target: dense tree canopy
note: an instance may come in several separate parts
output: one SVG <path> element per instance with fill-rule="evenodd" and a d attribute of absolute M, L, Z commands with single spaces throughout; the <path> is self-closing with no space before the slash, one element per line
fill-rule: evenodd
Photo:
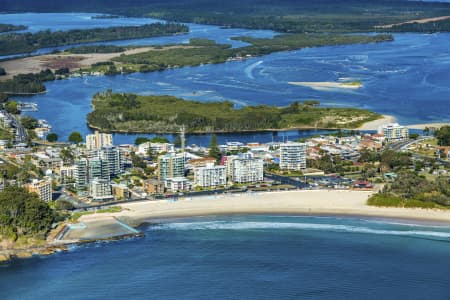
<path fill-rule="evenodd" d="M 435 136 L 438 140 L 438 144 L 441 146 L 450 146 L 450 126 L 444 126 L 434 132 Z"/>
<path fill-rule="evenodd" d="M 80 132 L 73 132 L 69 135 L 68 140 L 68 141 L 72 143 L 77 144 L 81 143 L 83 140 L 83 138 Z"/>
<path fill-rule="evenodd" d="M 48 204 L 41 200 L 39 198 L 37 194 L 27 192 L 24 188 L 9 186 L 4 189 L 4 191 L 0 192 L 0 234 L 10 237 L 15 237 L 23 235 L 31 235 L 48 231 L 54 219 L 54 215 Z"/>
<path fill-rule="evenodd" d="M 20 120 L 23 127 L 27 129 L 34 129 L 38 127 L 39 126 L 38 121 L 38 120 L 33 117 L 29 116 L 23 116 Z"/>
<path fill-rule="evenodd" d="M 58 139 L 58 135 L 54 133 L 50 133 L 46 136 L 46 140 L 49 142 L 56 142 Z"/>
<path fill-rule="evenodd" d="M 221 154 L 218 144 L 217 140 L 217 136 L 214 134 L 211 135 L 211 140 L 210 142 L 208 155 L 211 157 L 218 159 L 220 158 Z"/>

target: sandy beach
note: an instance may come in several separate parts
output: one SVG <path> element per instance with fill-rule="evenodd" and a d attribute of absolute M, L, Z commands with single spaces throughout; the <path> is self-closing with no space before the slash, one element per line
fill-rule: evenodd
<path fill-rule="evenodd" d="M 123 211 L 119 213 L 106 213 L 82 216 L 79 220 L 89 227 L 89 222 L 96 222 L 102 219 L 109 220 L 114 217 L 134 225 L 138 225 L 144 222 L 165 218 L 186 217 L 213 215 L 250 214 L 288 214 L 311 215 L 336 215 L 359 216 L 443 222 L 450 222 L 450 211 L 426 209 L 402 208 L 382 208 L 369 206 L 365 203 L 372 192 L 366 191 L 308 190 L 304 191 L 290 191 L 233 195 L 222 195 L 207 197 L 200 197 L 192 199 L 187 198 L 176 201 L 163 200 L 159 201 L 148 201 L 126 204 L 122 205 Z"/>
<path fill-rule="evenodd" d="M 386 115 L 382 115 L 384 116 L 380 119 L 369 122 L 366 123 L 359 127 L 358 130 L 378 130 L 379 127 L 386 124 L 390 123 L 394 123 L 397 122 L 395 117 L 394 116 Z"/>
<path fill-rule="evenodd" d="M 378 26 L 374 26 L 374 28 L 381 28 L 386 29 L 391 28 L 395 26 L 399 26 L 405 24 L 411 24 L 415 23 L 422 24 L 432 22 L 442 21 L 445 20 L 450 19 L 450 16 L 442 16 L 438 17 L 428 18 L 421 19 L 417 19 L 403 22 L 399 23 L 383 25 Z"/>

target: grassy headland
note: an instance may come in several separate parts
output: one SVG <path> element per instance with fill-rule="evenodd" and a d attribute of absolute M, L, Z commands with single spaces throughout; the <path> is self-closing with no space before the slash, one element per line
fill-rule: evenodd
<path fill-rule="evenodd" d="M 316 106 L 307 102 L 303 103 L 294 102 L 289 107 L 279 107 L 262 105 L 237 108 L 230 102 L 201 102 L 185 100 L 170 96 L 140 96 L 132 94 L 116 94 L 109 91 L 97 94 L 93 98 L 94 111 L 87 116 L 89 126 L 105 131 L 155 133 L 177 132 L 183 124 L 188 132 L 231 132 L 297 128 L 357 128 L 363 123 L 379 118 L 378 114 L 365 110 L 349 108 L 325 108 Z"/>
<path fill-rule="evenodd" d="M 31 52 L 40 48 L 51 47 L 75 44 L 117 40 L 144 38 L 185 33 L 189 32 L 189 27 L 181 24 L 165 23 L 155 23 L 139 26 L 121 26 L 117 27 L 101 28 L 52 32 L 48 30 L 34 33 L 12 33 L 0 35 L 0 55 L 6 55 Z"/>

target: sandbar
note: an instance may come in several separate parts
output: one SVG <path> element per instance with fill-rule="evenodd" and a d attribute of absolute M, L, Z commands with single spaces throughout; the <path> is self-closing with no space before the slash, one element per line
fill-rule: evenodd
<path fill-rule="evenodd" d="M 288 82 L 288 84 L 307 87 L 311 88 L 315 90 L 323 91 L 335 89 L 345 89 L 354 90 L 358 89 L 362 87 L 362 83 L 355 81 L 357 82 Z"/>

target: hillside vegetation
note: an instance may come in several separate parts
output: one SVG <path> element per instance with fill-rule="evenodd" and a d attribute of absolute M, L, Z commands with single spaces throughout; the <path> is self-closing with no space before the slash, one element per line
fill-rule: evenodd
<path fill-rule="evenodd" d="M 6 240 L 14 242 L 24 238 L 30 238 L 45 239 L 45 235 L 50 229 L 55 217 L 54 213 L 46 202 L 40 200 L 37 194 L 29 193 L 23 188 L 10 186 L 0 193 L 0 240 Z"/>

